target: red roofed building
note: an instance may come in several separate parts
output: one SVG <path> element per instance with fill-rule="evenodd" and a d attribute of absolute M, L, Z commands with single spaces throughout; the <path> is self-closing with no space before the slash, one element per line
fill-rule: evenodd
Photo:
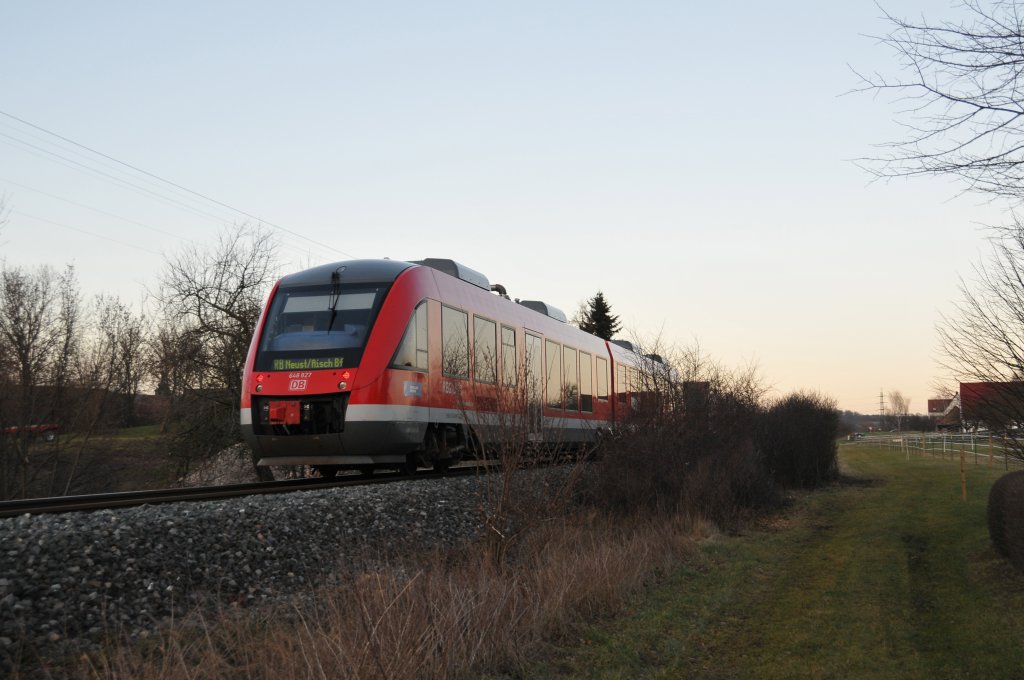
<path fill-rule="evenodd" d="M 1024 381 L 990 382 L 960 383 L 959 402 L 962 424 L 968 428 L 1006 429 L 1024 423 Z"/>
<path fill-rule="evenodd" d="M 928 405 L 928 415 L 934 417 L 938 417 L 942 416 L 953 401 L 953 399 L 929 399 L 927 403 Z"/>

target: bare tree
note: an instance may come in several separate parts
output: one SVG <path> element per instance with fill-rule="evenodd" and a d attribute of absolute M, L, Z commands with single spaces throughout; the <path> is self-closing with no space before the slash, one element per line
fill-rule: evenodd
<path fill-rule="evenodd" d="M 950 175 L 963 179 L 969 189 L 1018 201 L 1024 200 L 1024 92 L 1019 85 L 1024 58 L 1024 18 L 1015 0 L 966 0 L 958 7 L 959 18 L 945 21 L 910 21 L 885 14 L 892 30 L 879 40 L 893 50 L 902 68 L 902 76 L 863 75 L 861 91 L 893 92 L 905 106 L 901 114 L 908 138 L 884 144 L 885 154 L 863 161 L 868 170 L 880 177 Z M 1001 383 L 997 408 L 986 408 L 989 420 L 1000 422 L 1013 438 L 1024 419 L 1024 225 L 1016 216 L 1012 225 L 993 229 L 991 260 L 976 268 L 977 280 L 970 285 L 961 280 L 961 298 L 954 313 L 940 320 L 938 331 L 944 367 L 961 382 Z"/>
<path fill-rule="evenodd" d="M 929 386 L 934 399 L 952 399 L 956 394 L 957 390 L 948 379 L 937 377 L 931 381 Z"/>
<path fill-rule="evenodd" d="M 961 279 L 961 300 L 955 304 L 955 313 L 944 317 L 938 328 L 940 344 L 944 357 L 944 367 L 962 381 L 1007 381 L 1024 379 L 1024 224 L 1017 220 L 1014 226 L 999 230 L 998 237 L 991 240 L 992 250 L 989 261 L 975 267 L 975 280 L 972 285 Z"/>
<path fill-rule="evenodd" d="M 24 427 L 36 423 L 40 417 L 40 388 L 51 358 L 50 351 L 54 341 L 51 331 L 53 319 L 50 296 L 54 277 L 52 269 L 42 268 L 33 273 L 19 268 L 4 268 L 0 273 L 0 341 L 5 359 L 4 364 L 8 371 L 3 412 L 0 412 L 0 424 L 7 424 L 20 428 L 18 436 L 0 438 L 0 497 L 9 498 L 17 494 L 26 495 L 29 483 L 28 460 L 28 434 Z"/>
<path fill-rule="evenodd" d="M 188 425 L 179 430 L 189 452 L 212 453 L 240 440 L 238 412 L 241 390 L 241 375 L 248 348 L 256 328 L 263 303 L 276 276 L 276 241 L 265 228 L 240 225 L 225 230 L 211 250 L 192 247 L 166 262 L 161 278 L 161 290 L 158 297 L 163 306 L 163 327 L 159 348 L 162 379 L 167 380 L 172 376 L 167 362 L 172 354 L 191 365 L 177 374 L 178 378 L 188 378 L 178 388 L 186 392 L 192 404 Z M 194 354 L 185 355 L 179 351 L 184 347 L 194 348 Z M 262 467 L 256 471 L 263 477 L 268 474 Z"/>
<path fill-rule="evenodd" d="M 3 267 L 0 271 L 0 424 L 16 426 L 17 436 L 0 437 L 0 496 L 7 498 L 42 493 L 52 493 L 70 483 L 76 471 L 62 472 L 59 441 L 44 449 L 35 444 L 30 426 L 42 423 L 58 424 L 64 429 L 74 430 L 80 427 L 87 412 L 98 417 L 98 413 L 84 407 L 91 397 L 87 385 L 91 375 L 82 360 L 81 349 L 85 328 L 78 287 L 73 268 L 68 266 L 60 275 L 45 266 L 34 271 Z M 59 476 L 68 483 L 57 481 Z"/>
<path fill-rule="evenodd" d="M 52 269 L 44 267 L 33 273 L 18 268 L 4 269 L 0 276 L 0 331 L 12 356 L 20 390 L 20 402 L 21 412 L 16 416 L 25 419 L 31 419 L 34 393 L 44 376 L 50 357 L 50 351 L 55 342 L 52 332 L 53 315 L 50 297 L 55 276 Z"/>
<path fill-rule="evenodd" d="M 1019 84 L 1024 57 L 1024 25 L 1018 4 L 1012 0 L 964 0 L 961 18 L 949 21 L 910 21 L 885 13 L 892 32 L 878 39 L 893 50 L 902 69 L 903 76 L 863 75 L 861 91 L 894 92 L 905 107 L 900 113 L 901 122 L 908 131 L 908 138 L 881 145 L 886 150 L 881 156 L 862 160 L 865 168 L 880 177 L 900 177 L 926 175 L 952 175 L 964 179 L 970 189 L 1019 200 L 1024 198 L 1024 93 Z"/>
<path fill-rule="evenodd" d="M 148 345 L 148 373 L 156 382 L 155 394 L 171 399 L 172 409 L 176 402 L 190 389 L 196 386 L 202 388 L 204 384 L 202 367 L 209 363 L 207 359 L 194 360 L 205 352 L 199 334 L 190 329 L 176 326 L 171 320 L 164 318 L 157 327 Z M 166 422 L 162 429 L 166 430 Z"/>
<path fill-rule="evenodd" d="M 997 383 L 1001 386 L 992 393 L 995 397 L 981 406 L 990 427 L 1006 428 L 1008 436 L 1016 440 L 1022 438 L 1017 426 L 1024 424 L 1024 225 L 1018 219 L 1013 226 L 998 229 L 991 241 L 992 248 L 988 261 L 975 266 L 974 281 L 960 280 L 960 298 L 951 314 L 943 316 L 937 327 L 943 368 L 959 382 Z M 1018 453 L 1024 458 L 1024 440 L 1018 442 Z"/>
<path fill-rule="evenodd" d="M 140 387 L 147 370 L 143 349 L 148 339 L 147 320 L 144 314 L 136 313 L 117 297 L 100 296 L 96 302 L 99 331 L 105 343 L 110 359 L 110 383 L 119 403 L 117 418 L 119 426 L 128 427 L 135 424 L 135 401 L 140 391 Z"/>
<path fill-rule="evenodd" d="M 898 431 L 901 431 L 905 419 L 909 416 L 911 399 L 906 397 L 898 390 L 893 390 L 888 393 L 887 397 L 889 402 L 888 413 L 893 420 Z"/>
<path fill-rule="evenodd" d="M 58 279 L 59 308 L 56 332 L 57 355 L 52 367 L 50 379 L 54 389 L 54 410 L 59 413 L 63 411 L 67 396 L 67 390 L 71 372 L 74 368 L 74 362 L 78 354 L 83 322 L 83 313 L 81 307 L 81 298 L 73 266 L 68 265 Z"/>

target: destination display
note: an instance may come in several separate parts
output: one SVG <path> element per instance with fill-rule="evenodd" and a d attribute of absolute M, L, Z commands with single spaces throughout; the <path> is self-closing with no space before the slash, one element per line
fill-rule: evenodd
<path fill-rule="evenodd" d="M 341 368 L 343 365 L 343 358 L 339 357 L 331 357 L 321 358 L 307 357 L 305 358 L 293 358 L 273 359 L 272 364 L 272 370 L 305 370 L 324 369 Z"/>

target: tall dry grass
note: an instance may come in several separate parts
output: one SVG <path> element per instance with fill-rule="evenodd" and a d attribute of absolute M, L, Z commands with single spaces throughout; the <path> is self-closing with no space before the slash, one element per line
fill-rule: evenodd
<path fill-rule="evenodd" d="M 579 624 L 618 613 L 631 595 L 693 553 L 698 539 L 709 531 L 708 525 L 677 516 L 653 522 L 589 512 L 532 531 L 518 542 L 503 569 L 472 547 L 454 554 L 435 553 L 418 562 L 388 565 L 338 586 L 309 593 L 301 602 L 242 612 L 226 611 L 214 616 L 197 614 L 170 627 L 145 644 L 114 645 L 86 656 L 71 675 L 92 678 L 366 678 L 464 678 L 523 669 L 549 643 L 569 636 Z"/>

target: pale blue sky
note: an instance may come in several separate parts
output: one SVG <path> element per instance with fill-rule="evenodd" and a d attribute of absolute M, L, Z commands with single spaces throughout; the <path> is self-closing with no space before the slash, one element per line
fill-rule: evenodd
<path fill-rule="evenodd" d="M 685 345 L 697 338 L 706 351 L 729 366 L 755 361 L 777 389 L 812 388 L 834 395 L 842 408 L 876 411 L 878 388 L 902 390 L 921 411 L 937 374 L 934 323 L 956 296 L 957 274 L 968 274 L 984 249 L 978 225 L 1004 220 L 1002 209 L 941 180 L 875 184 L 847 159 L 872 154 L 871 145 L 898 136 L 893 103 L 866 95 L 839 96 L 858 84 L 850 69 L 893 71 L 892 55 L 866 35 L 885 31 L 880 10 L 870 1 L 775 3 L 593 2 L 77 3 L 0 3 L 0 109 L 358 258 L 452 257 L 484 273 L 517 297 L 543 299 L 569 312 L 600 287 L 631 331 Z M 188 241 L 210 241 L 222 224 L 245 218 L 205 201 L 153 187 L 203 212 L 166 204 L 24 146 L 31 143 L 139 184 L 144 182 L 0 115 L 0 187 L 14 212 L 0 239 L 0 255 L 13 265 L 75 263 L 86 293 L 110 292 L 135 302 L 154 281 L 163 257 Z M 285 234 L 285 273 L 307 262 L 346 258 Z M 895 14 L 950 17 L 949 2 L 885 2 Z M 44 195 L 40 191 L 117 215 L 111 217 Z M 74 231 L 69 226 L 138 246 L 132 248 Z"/>

